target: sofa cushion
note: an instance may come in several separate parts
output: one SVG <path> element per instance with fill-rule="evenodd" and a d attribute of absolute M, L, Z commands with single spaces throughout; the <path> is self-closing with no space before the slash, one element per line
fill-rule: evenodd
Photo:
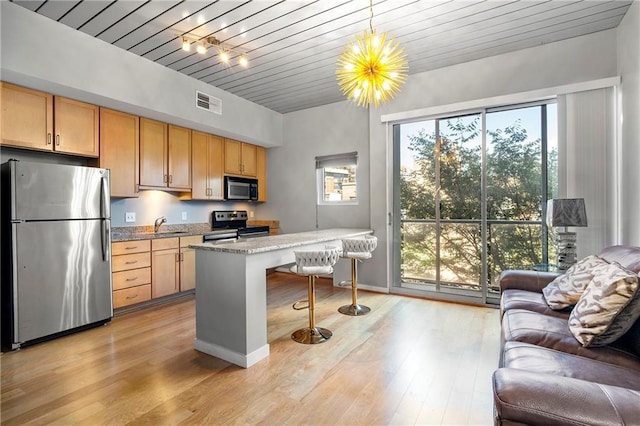
<path fill-rule="evenodd" d="M 563 274 L 559 276 L 546 286 L 542 290 L 544 298 L 551 309 L 559 310 L 573 306 L 579 301 L 581 296 L 591 281 L 597 268 L 604 265 L 608 265 L 608 262 L 595 255 L 591 255 L 584 258 L 573 265 Z"/>
<path fill-rule="evenodd" d="M 597 267 L 593 270 L 594 276 L 578 302 L 572 311 L 569 320 L 569 327 L 576 339 L 586 346 L 599 346 L 612 343 L 624 334 L 640 316 L 640 299 L 638 277 L 635 273 L 615 262 L 610 264 Z"/>
<path fill-rule="evenodd" d="M 576 379 L 510 368 L 501 368 L 493 373 L 493 383 L 496 424 L 507 425 L 538 425 L 542 426 L 573 425 L 640 425 L 640 393 L 634 390 Z"/>
<path fill-rule="evenodd" d="M 502 321 L 502 337 L 504 342 L 511 341 L 523 342 L 541 346 L 556 350 L 622 366 L 636 370 L 640 370 L 640 357 L 624 348 L 611 346 L 593 347 L 585 347 L 578 342 L 569 329 L 567 320 L 563 318 L 544 315 L 540 313 L 519 309 L 514 309 L 505 312 Z"/>
<path fill-rule="evenodd" d="M 544 299 L 543 294 L 524 290 L 510 289 L 503 292 L 501 298 L 501 315 L 503 315 L 506 311 L 514 309 L 523 309 L 552 316 L 568 319 L 570 313 L 570 309 L 558 310 L 551 309 Z"/>
<path fill-rule="evenodd" d="M 521 369 L 537 373 L 553 374 L 558 376 L 575 378 L 597 383 L 623 387 L 640 391 L 640 371 L 600 361 L 558 351 L 540 346 L 518 342 L 506 342 L 504 347 L 503 362 L 504 367 Z"/>

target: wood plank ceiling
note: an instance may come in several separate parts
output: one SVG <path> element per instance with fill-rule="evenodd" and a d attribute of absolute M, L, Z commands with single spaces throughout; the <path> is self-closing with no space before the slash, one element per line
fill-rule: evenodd
<path fill-rule="evenodd" d="M 11 0 L 23 7 L 104 41 L 279 112 L 284 113 L 343 100 L 335 79 L 336 60 L 352 36 L 369 28 L 369 0 L 254 0 L 181 1 L 175 0 L 129 0 L 121 1 L 99 0 Z M 373 28 L 379 33 L 387 31 L 401 43 L 407 54 L 411 74 L 617 27 L 632 2 L 616 0 L 488 0 L 373 0 Z M 211 49 L 204 55 L 183 51 L 180 46 L 183 34 L 198 39 L 213 36 L 228 45 L 246 52 L 250 64 L 245 69 L 233 61 L 227 66 L 218 60 L 216 49 Z"/>

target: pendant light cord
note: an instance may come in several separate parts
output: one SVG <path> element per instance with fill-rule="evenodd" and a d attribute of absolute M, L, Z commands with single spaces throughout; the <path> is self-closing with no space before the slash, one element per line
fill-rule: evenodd
<path fill-rule="evenodd" d="M 374 31 L 372 23 L 373 19 L 373 0 L 370 0 L 370 28 L 372 35 Z"/>

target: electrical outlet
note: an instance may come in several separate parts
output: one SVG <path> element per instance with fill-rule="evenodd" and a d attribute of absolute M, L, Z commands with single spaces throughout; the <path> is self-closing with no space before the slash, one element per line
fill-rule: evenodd
<path fill-rule="evenodd" d="M 128 223 L 132 223 L 136 222 L 136 213 L 134 212 L 126 212 L 125 215 L 125 222 Z"/>
<path fill-rule="evenodd" d="M 184 221 L 185 220 L 187 220 L 188 216 L 186 211 L 183 211 L 181 215 L 181 219 Z"/>
<path fill-rule="evenodd" d="M 254 217 L 254 211 L 250 210 L 249 213 L 249 217 L 252 218 Z"/>

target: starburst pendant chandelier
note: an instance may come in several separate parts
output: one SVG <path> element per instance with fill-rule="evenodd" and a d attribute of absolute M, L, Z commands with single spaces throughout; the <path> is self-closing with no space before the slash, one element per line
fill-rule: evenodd
<path fill-rule="evenodd" d="M 373 103 L 376 107 L 380 104 L 392 99 L 406 79 L 408 67 L 403 48 L 392 38 L 388 39 L 386 32 L 379 36 L 373 28 L 373 0 L 370 0 L 370 31 L 365 31 L 361 37 L 356 35 L 355 40 L 348 45 L 338 60 L 337 77 L 338 83 L 344 95 L 356 102 L 358 106 L 367 106 Z"/>

